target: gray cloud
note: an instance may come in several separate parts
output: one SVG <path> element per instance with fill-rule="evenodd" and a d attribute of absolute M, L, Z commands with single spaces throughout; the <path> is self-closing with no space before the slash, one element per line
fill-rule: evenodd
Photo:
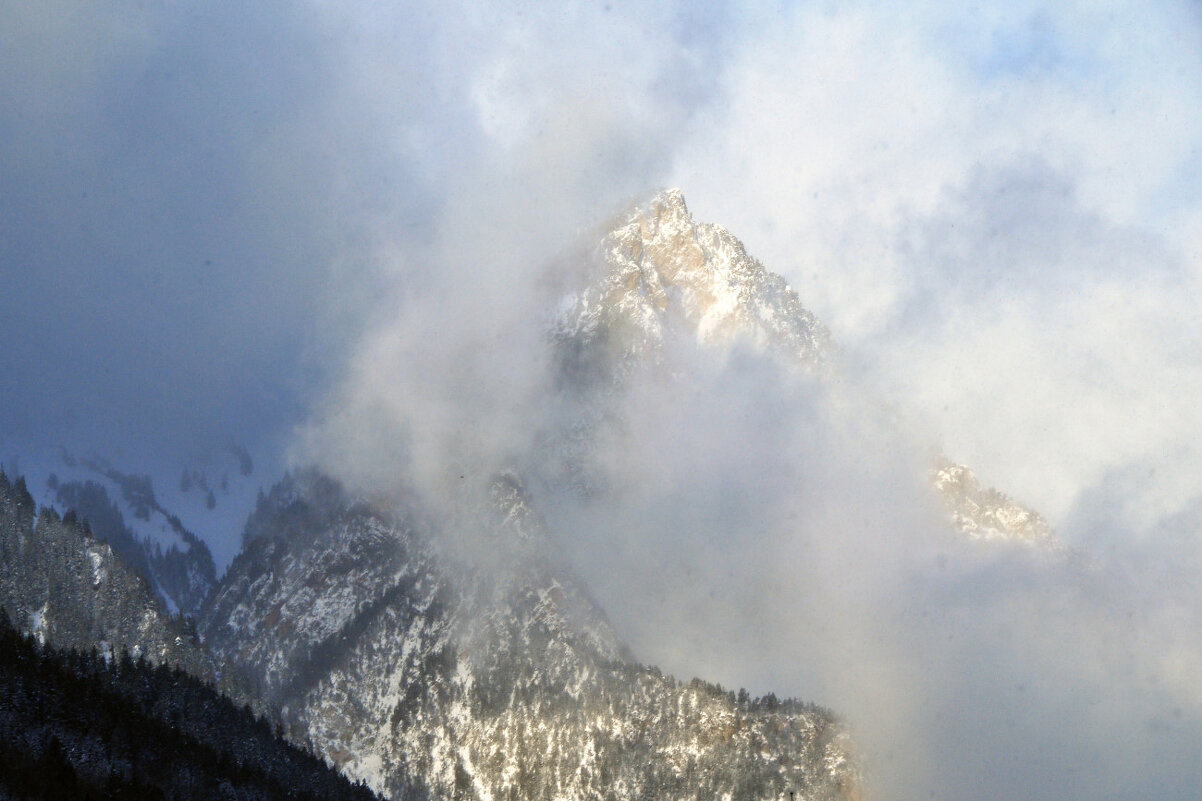
<path fill-rule="evenodd" d="M 5 49 L 18 68 L 3 70 L 4 127 L 15 134 L 4 151 L 3 221 L 5 384 L 14 388 L 4 406 L 3 427 L 8 437 L 76 447 L 125 448 L 136 461 L 165 448 L 177 458 L 215 436 L 257 437 L 302 412 L 314 339 L 345 339 L 346 330 L 313 331 L 322 296 L 331 290 L 327 268 L 362 213 L 337 185 L 347 168 L 361 170 L 355 193 L 376 190 L 363 170 L 371 155 L 341 152 L 353 146 L 356 121 L 331 122 L 328 116 L 335 88 L 315 32 L 279 3 L 236 14 L 213 4 L 144 11 L 131 5 L 104 8 L 64 4 L 33 11 L 20 4 L 4 12 Z"/>

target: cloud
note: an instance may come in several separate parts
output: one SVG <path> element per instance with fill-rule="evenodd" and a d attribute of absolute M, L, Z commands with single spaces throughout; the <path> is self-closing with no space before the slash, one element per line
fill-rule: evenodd
<path fill-rule="evenodd" d="M 864 387 L 847 378 L 836 384 L 799 376 L 762 354 L 687 346 L 686 351 L 636 375 L 597 447 L 598 490 L 585 499 L 544 489 L 543 503 L 563 545 L 637 655 L 685 679 L 697 674 L 757 693 L 783 692 L 821 701 L 843 715 L 862 751 L 871 798 L 1123 798 L 1140 792 L 1162 798 L 1187 798 L 1197 785 L 1196 734 L 1202 731 L 1202 652 L 1192 640 L 1202 607 L 1196 586 L 1198 518 L 1196 512 L 1160 523 L 1160 530 L 1138 542 L 1124 517 L 1100 502 L 1080 525 L 1094 536 L 1087 551 L 1066 558 L 1021 545 L 970 542 L 953 533 L 924 484 L 928 448 Z"/>
<path fill-rule="evenodd" d="M 0 424 L 12 449 L 95 448 L 138 462 L 173 462 L 230 435 L 271 454 L 342 374 L 363 336 L 423 292 L 463 300 L 497 291 L 576 232 L 653 184 L 676 132 L 710 95 L 721 63 L 721 9 L 699 16 L 680 4 L 636 15 L 624 5 L 570 6 L 546 14 L 517 5 L 274 2 L 248 7 L 232 3 L 108 4 L 102 13 L 86 3 L 12 4 L 0 13 L 4 193 L 0 198 L 0 258 L 6 266 L 0 309 L 7 354 L 0 367 L 8 393 Z"/>
<path fill-rule="evenodd" d="M 265 4 L 236 15 L 220 5 L 185 5 L 145 10 L 133 4 L 111 4 L 101 14 L 88 4 L 12 5 L 3 12 L 6 68 L 0 83 L 4 128 L 12 133 L 4 150 L 3 225 L 5 384 L 14 388 L 3 411 L 6 437 L 36 446 L 121 449 L 138 461 L 164 451 L 182 459 L 209 440 L 270 434 L 274 418 L 296 416 L 307 399 L 298 374 L 315 366 L 306 359 L 328 281 L 327 268 L 360 211 L 336 185 L 342 171 L 356 164 L 337 151 L 353 131 L 326 117 L 334 87 L 303 16 L 287 15 L 283 4 Z M 321 334 L 336 341 L 347 333 L 332 327 Z"/>
<path fill-rule="evenodd" d="M 849 456 L 837 446 L 804 451 L 835 476 L 816 502 L 852 514 L 885 498 L 891 521 L 862 529 L 804 518 L 802 526 L 833 534 L 839 568 L 824 582 L 795 544 L 811 540 L 782 525 L 735 538 L 711 560 L 731 570 L 720 577 L 694 570 L 680 592 L 697 603 L 659 616 L 660 598 L 676 598 L 676 581 L 633 599 L 629 585 L 605 598 L 670 670 L 691 669 L 685 653 L 705 653 L 708 675 L 816 696 L 845 713 L 866 749 L 873 789 L 883 797 L 1187 797 L 1195 784 L 1198 648 L 1186 642 L 1200 608 L 1194 593 L 1198 553 L 1196 416 L 1191 404 L 1199 374 L 1197 317 L 1187 308 L 1197 292 L 1196 197 L 1181 181 L 1196 174 L 1197 14 L 1185 6 L 1108 7 L 1103 14 L 1072 5 L 951 10 L 929 3 L 904 10 L 800 8 L 783 15 L 733 61 L 724 82 L 725 107 L 707 111 L 705 132 L 679 150 L 672 180 L 687 187 L 694 212 L 729 225 L 770 268 L 784 272 L 842 345 L 852 370 L 915 426 L 912 441 L 934 443 L 1049 516 L 1065 538 L 1098 560 L 1087 568 L 1048 565 L 1008 549 L 972 551 L 944 541 L 909 500 L 872 478 L 905 469 L 904 459 L 854 481 L 838 468 Z M 709 497 L 701 492 L 687 499 L 657 498 L 664 522 Z M 662 566 L 699 545 L 670 538 L 653 563 Z M 778 564 L 794 571 L 789 585 L 764 580 Z M 879 545 L 885 531 L 912 550 Z M 634 553 L 655 548 L 656 537 L 643 535 Z M 756 551 L 756 567 L 746 566 L 743 544 Z"/>
<path fill-rule="evenodd" d="M 381 236 L 382 268 L 400 289 L 392 313 L 380 316 L 349 357 L 343 381 L 302 434 L 295 457 L 302 461 L 318 453 L 326 464 L 368 487 L 387 488 L 403 474 L 430 487 L 469 464 L 479 474 L 500 468 L 527 447 L 547 385 L 545 336 L 549 313 L 559 294 L 580 277 L 580 266 L 570 266 L 585 239 L 631 199 L 645 195 L 663 176 L 680 131 L 715 94 L 714 78 L 720 73 L 722 37 L 707 18 L 670 5 L 635 16 L 617 4 L 605 7 L 573 6 L 543 16 L 473 8 L 438 16 L 437 38 L 452 50 L 471 45 L 472 59 L 422 64 L 440 93 L 439 108 L 454 110 L 453 147 L 430 136 L 438 208 L 416 244 L 401 233 Z M 389 60 L 375 48 L 383 34 L 408 22 L 398 11 L 371 14 L 372 33 L 351 72 L 372 83 L 388 83 Z M 399 445 L 375 432 L 399 429 Z"/>
<path fill-rule="evenodd" d="M 766 264 L 785 274 L 852 357 L 909 417 L 923 422 L 943 448 L 1056 520 L 1073 506 L 1078 493 L 1113 467 L 1174 451 L 1174 474 L 1196 469 L 1197 450 L 1169 447 L 1200 422 L 1187 406 L 1198 379 L 1197 320 L 1182 305 L 1198 288 L 1197 193 L 1183 187 L 1197 172 L 1198 123 L 1190 108 L 1202 90 L 1197 9 L 1176 3 L 1144 7 L 1024 4 L 958 10 L 925 3 L 900 13 L 877 5 L 836 11 L 805 6 L 786 13 L 732 61 L 723 83 L 727 105 L 707 111 L 705 134 L 690 138 L 677 155 L 672 179 L 688 188 L 692 208 L 738 232 Z M 1192 491 L 1183 487 L 1159 512 L 1186 502 Z"/>

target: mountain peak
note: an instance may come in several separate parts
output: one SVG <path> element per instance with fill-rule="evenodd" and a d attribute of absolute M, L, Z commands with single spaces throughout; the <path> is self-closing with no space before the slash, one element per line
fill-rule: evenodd
<path fill-rule="evenodd" d="M 667 215 L 675 217 L 690 217 L 683 193 L 679 188 L 667 188 L 659 191 L 652 199 L 649 204 L 650 208 L 654 209 L 656 216 Z"/>
<path fill-rule="evenodd" d="M 601 243 L 600 275 L 583 291 L 565 300 L 557 337 L 584 350 L 600 349 L 623 364 L 646 357 L 656 359 L 669 334 L 692 338 L 705 347 L 720 347 L 743 341 L 759 348 L 784 351 L 796 363 L 809 367 L 824 363 L 830 332 L 802 305 L 799 297 L 782 276 L 773 273 L 748 254 L 743 244 L 720 225 L 694 221 L 680 189 L 665 189 L 631 212 Z"/>

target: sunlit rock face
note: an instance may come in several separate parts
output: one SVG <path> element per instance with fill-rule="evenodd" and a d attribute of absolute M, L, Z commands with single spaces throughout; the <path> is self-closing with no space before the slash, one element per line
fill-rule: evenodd
<path fill-rule="evenodd" d="M 573 488 L 581 497 L 602 494 L 608 481 L 595 461 L 597 438 L 623 432 L 630 410 L 621 408 L 632 385 L 640 381 L 667 388 L 701 362 L 719 366 L 734 352 L 753 353 L 804 376 L 823 376 L 832 359 L 831 336 L 782 277 L 770 271 L 748 254 L 743 244 L 722 226 L 693 219 L 679 190 L 669 188 L 623 215 L 590 252 L 581 286 L 559 299 L 550 334 L 559 412 L 541 438 L 542 449 L 535 461 L 549 483 Z"/>
<path fill-rule="evenodd" d="M 561 343 L 602 350 L 601 355 L 623 363 L 656 356 L 666 337 L 683 332 L 701 342 L 720 346 L 742 341 L 782 352 L 801 364 L 816 365 L 825 361 L 831 334 L 801 303 L 798 296 L 779 275 L 770 272 L 747 253 L 742 243 L 720 225 L 696 222 L 689 213 L 681 191 L 668 189 L 637 209 L 601 242 L 599 277 L 582 292 L 564 299 L 555 335 Z"/>
<path fill-rule="evenodd" d="M 394 797 L 506 799 L 594 798 L 598 799 L 780 797 L 792 789 L 803 798 L 842 798 L 854 791 L 856 776 L 846 735 L 828 711 L 798 702 L 747 698 L 697 680 L 687 684 L 634 661 L 605 617 L 573 574 L 548 557 L 544 524 L 515 475 L 498 476 L 484 497 L 491 558 L 462 560 L 437 545 L 436 533 L 413 508 L 389 511 L 348 495 L 316 472 L 289 478 L 267 495 L 252 519 L 248 541 L 207 607 L 200 628 L 216 654 L 249 670 L 282 712 L 293 738 L 307 741 L 349 773 Z"/>
<path fill-rule="evenodd" d="M 1039 514 L 993 488 L 982 488 L 975 474 L 970 468 L 944 460 L 932 473 L 932 482 L 944 502 L 957 530 L 972 539 L 1023 542 L 1058 551 L 1062 546 L 1047 523 Z"/>

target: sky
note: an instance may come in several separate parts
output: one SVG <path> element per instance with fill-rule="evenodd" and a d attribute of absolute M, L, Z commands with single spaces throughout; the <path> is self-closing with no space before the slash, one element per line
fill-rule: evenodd
<path fill-rule="evenodd" d="M 648 414 L 611 448 L 617 500 L 601 510 L 550 504 L 563 544 L 643 659 L 759 691 L 802 695 L 844 712 L 866 751 L 875 798 L 1186 797 L 1196 784 L 1202 728 L 1199 571 L 1202 455 L 1202 293 L 1202 8 L 1196 3 L 598 3 L 160 2 L 14 2 L 0 6 L 0 458 L 97 451 L 125 470 L 168 476 L 232 440 L 250 449 L 263 474 L 313 459 L 374 490 L 409 479 L 436 497 L 451 465 L 504 463 L 541 423 L 547 311 L 573 278 L 572 254 L 625 207 L 665 186 L 680 186 L 696 218 L 724 224 L 831 329 L 846 381 L 890 410 L 784 376 L 757 359 L 697 369 L 681 388 L 646 381 L 631 395 Z M 922 449 L 938 449 L 1041 513 L 1091 567 L 1048 566 L 1028 554 L 948 546 L 913 491 Z M 214 550 L 231 556 L 238 531 Z"/>

